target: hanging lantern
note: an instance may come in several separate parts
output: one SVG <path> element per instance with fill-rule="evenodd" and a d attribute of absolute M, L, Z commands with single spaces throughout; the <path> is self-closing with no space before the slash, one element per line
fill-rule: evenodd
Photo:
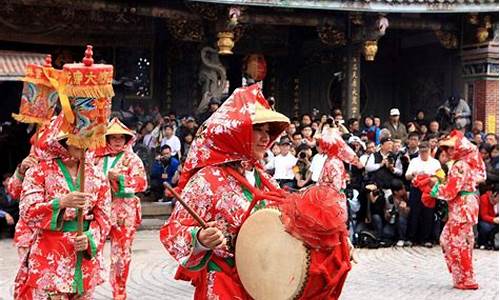
<path fill-rule="evenodd" d="M 363 49 L 363 53 L 366 61 L 374 61 L 375 56 L 378 50 L 377 41 L 365 41 Z"/>
<path fill-rule="evenodd" d="M 252 79 L 256 81 L 262 81 L 266 77 L 267 73 L 267 63 L 263 54 L 250 54 L 245 57 L 244 62 L 244 73 Z"/>
<path fill-rule="evenodd" d="M 226 32 L 221 32 L 217 34 L 218 40 L 217 45 L 219 50 L 218 53 L 222 55 L 231 55 L 233 54 L 232 49 L 234 46 L 234 35 L 232 32 L 228 31 Z"/>

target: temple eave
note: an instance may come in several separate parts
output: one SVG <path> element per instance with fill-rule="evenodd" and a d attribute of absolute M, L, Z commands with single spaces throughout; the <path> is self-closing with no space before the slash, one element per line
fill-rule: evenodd
<path fill-rule="evenodd" d="M 402 0 L 400 2 L 388 0 L 386 1 L 296 1 L 287 1 L 284 3 L 278 0 L 244 0 L 240 1 L 226 0 L 189 0 L 193 2 L 202 2 L 222 4 L 272 7 L 294 9 L 307 9 L 330 10 L 346 11 L 369 12 L 402 13 L 455 13 L 494 12 L 499 10 L 498 2 L 494 1 L 483 1 L 465 2 L 461 3 L 452 0 L 435 3 L 427 0 L 423 2 Z"/>

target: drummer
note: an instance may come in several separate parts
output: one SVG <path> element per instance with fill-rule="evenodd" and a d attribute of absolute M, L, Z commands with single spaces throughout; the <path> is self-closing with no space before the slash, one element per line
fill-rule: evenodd
<path fill-rule="evenodd" d="M 237 89 L 233 94 L 204 124 L 198 133 L 186 160 L 179 185 L 182 190 L 182 197 L 210 226 L 203 230 L 181 205 L 177 205 L 169 219 L 160 231 L 160 238 L 169 253 L 179 262 L 180 266 L 175 279 L 189 280 L 196 287 L 194 299 L 250 299 L 239 280 L 235 267 L 233 242 L 247 211 L 254 211 L 265 206 L 265 201 L 259 201 L 253 208 L 249 207 L 254 195 L 249 189 L 267 192 L 279 192 L 277 185 L 261 168 L 258 161 L 263 159 L 265 152 L 287 127 L 290 121 L 286 116 L 271 110 L 256 84 L 246 88 Z"/>

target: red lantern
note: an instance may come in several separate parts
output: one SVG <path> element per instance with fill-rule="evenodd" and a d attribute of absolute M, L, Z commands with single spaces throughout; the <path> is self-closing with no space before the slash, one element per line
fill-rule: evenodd
<path fill-rule="evenodd" d="M 265 58 L 263 54 L 250 54 L 245 57 L 244 70 L 244 71 L 248 76 L 256 81 L 260 81 L 264 79 L 267 73 L 267 64 Z"/>

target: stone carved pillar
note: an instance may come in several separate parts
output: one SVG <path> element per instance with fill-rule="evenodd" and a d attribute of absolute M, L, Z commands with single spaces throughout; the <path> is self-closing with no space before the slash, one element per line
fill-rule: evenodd
<path fill-rule="evenodd" d="M 343 113 L 346 119 L 351 118 L 359 118 L 360 110 L 360 79 L 361 63 L 361 59 L 360 50 L 352 48 L 347 52 L 346 83 L 346 96 L 345 101 L 343 107 Z"/>

